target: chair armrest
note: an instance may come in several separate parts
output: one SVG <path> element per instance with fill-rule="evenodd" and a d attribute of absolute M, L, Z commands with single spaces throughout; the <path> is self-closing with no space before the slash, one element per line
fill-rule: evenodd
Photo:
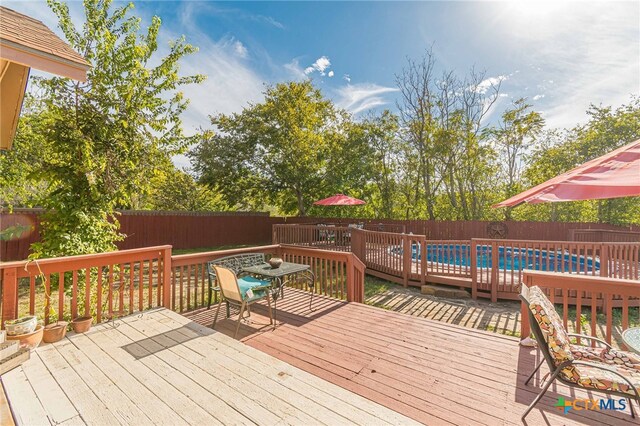
<path fill-rule="evenodd" d="M 626 377 L 616 371 L 615 369 L 611 368 L 604 364 L 597 363 L 577 360 L 567 362 L 571 365 L 583 365 L 602 370 L 606 371 L 618 377 L 623 380 L 627 384 L 628 384 L 630 388 L 634 390 L 637 399 L 640 400 L 640 392 L 636 386 Z"/>
<path fill-rule="evenodd" d="M 607 348 L 612 349 L 612 346 L 605 341 L 601 339 L 592 336 L 580 334 L 571 333 L 567 333 L 569 337 L 576 337 L 583 338 L 589 340 L 596 341 L 596 342 L 604 344 Z"/>

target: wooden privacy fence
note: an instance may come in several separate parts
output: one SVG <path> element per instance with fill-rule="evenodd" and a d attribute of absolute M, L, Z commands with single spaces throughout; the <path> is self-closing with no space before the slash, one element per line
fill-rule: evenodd
<path fill-rule="evenodd" d="M 2 322 L 28 314 L 41 316 L 46 324 L 52 321 L 92 315 L 99 322 L 161 306 L 180 312 L 192 310 L 206 306 L 208 293 L 206 262 L 220 257 L 243 253 L 261 253 L 280 256 L 287 260 L 310 265 L 316 277 L 315 293 L 356 302 L 364 302 L 364 265 L 353 253 L 320 250 L 281 245 L 274 245 L 172 256 L 172 247 L 167 245 L 97 254 L 46 259 L 0 263 L 0 274 L 2 278 L 1 311 Z"/>
<path fill-rule="evenodd" d="M 635 313 L 631 314 L 630 305 L 640 297 L 640 282 L 631 280 L 582 275 L 579 276 L 553 272 L 527 270 L 523 275 L 523 282 L 528 286 L 539 286 L 546 291 L 551 302 L 557 305 L 562 305 L 562 313 L 564 328 L 573 330 L 578 334 L 587 334 L 600 337 L 611 343 L 613 337 L 619 337 L 621 332 L 628 328 L 633 315 L 640 322 L 640 309 L 634 307 Z M 521 305 L 521 337 L 527 337 L 530 333 L 530 324 L 526 304 Z M 614 303 L 616 299 L 621 310 L 619 321 L 614 314 Z M 570 305 L 576 306 L 574 312 L 569 309 Z M 604 299 L 604 304 L 598 303 Z M 597 316 L 604 317 L 604 321 Z"/>
<path fill-rule="evenodd" d="M 425 236 L 430 240 L 458 240 L 476 238 L 488 238 L 491 222 L 486 221 L 365 219 L 361 218 L 281 217 L 271 217 L 266 213 L 238 212 L 206 212 L 130 211 L 119 211 L 120 231 L 128 237 L 117 244 L 120 250 L 170 244 L 175 249 L 185 249 L 239 245 L 266 245 L 270 239 L 274 242 L 288 243 L 285 239 L 274 238 L 272 232 L 291 228 L 292 224 L 334 224 L 338 228 L 353 224 L 360 224 L 367 230 L 381 232 L 408 233 Z M 593 223 L 507 221 L 503 223 L 507 232 L 506 237 L 513 239 L 558 240 L 569 239 L 569 233 L 576 230 L 620 231 L 605 235 L 637 235 L 640 231 L 637 225 L 626 227 Z M 16 209 L 11 213 L 0 210 L 0 231 L 17 226 L 26 229 L 18 238 L 0 242 L 0 261 L 22 260 L 28 258 L 30 245 L 39 240 L 39 216 L 43 213 L 43 209 Z M 282 225 L 282 228 L 272 228 L 273 225 Z M 630 241 L 615 239 L 621 242 Z"/>

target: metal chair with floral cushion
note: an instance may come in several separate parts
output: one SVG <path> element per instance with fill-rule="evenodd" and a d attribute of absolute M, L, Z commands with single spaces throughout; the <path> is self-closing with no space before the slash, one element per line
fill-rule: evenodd
<path fill-rule="evenodd" d="M 591 336 L 567 333 L 553 305 L 542 290 L 536 286 L 529 288 L 522 283 L 520 298 L 526 304 L 532 330 L 544 357 L 524 383 L 527 385 L 545 361 L 551 371 L 551 376 L 540 392 L 522 415 L 522 421 L 540 400 L 556 379 L 567 385 L 601 392 L 629 399 L 630 414 L 635 419 L 635 413 L 631 400 L 636 400 L 640 405 L 640 361 L 636 355 L 616 350 L 600 339 Z M 593 348 L 571 344 L 570 337 L 578 337 L 604 344 L 603 348 Z"/>
<path fill-rule="evenodd" d="M 232 270 L 218 266 L 214 266 L 216 279 L 223 297 L 227 303 L 235 305 L 239 307 L 239 312 L 236 329 L 233 338 L 237 336 L 244 313 L 250 305 L 263 299 L 267 300 L 270 324 L 274 325 L 271 306 L 270 295 L 270 291 L 271 286 L 270 281 L 262 280 L 249 276 L 238 278 Z M 212 327 L 215 327 L 222 303 L 219 303 L 217 308 Z"/>

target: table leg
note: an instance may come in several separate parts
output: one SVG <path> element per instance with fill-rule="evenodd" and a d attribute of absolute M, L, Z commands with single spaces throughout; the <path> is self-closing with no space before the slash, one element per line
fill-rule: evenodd
<path fill-rule="evenodd" d="M 277 284 L 275 288 L 275 289 L 272 290 L 272 295 L 274 302 L 274 314 L 273 312 L 274 328 L 277 323 L 277 301 L 279 297 L 279 293 L 282 286 L 282 280 L 280 277 L 276 277 L 275 280 Z"/>

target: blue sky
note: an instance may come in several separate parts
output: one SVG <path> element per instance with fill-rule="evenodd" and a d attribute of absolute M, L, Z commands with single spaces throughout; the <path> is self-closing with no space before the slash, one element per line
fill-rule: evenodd
<path fill-rule="evenodd" d="M 259 101 L 265 84 L 308 77 L 339 105 L 358 115 L 370 109 L 395 108 L 395 74 L 400 73 L 407 57 L 418 58 L 432 44 L 440 69 L 452 69 L 462 76 L 472 66 L 487 70 L 487 78 L 502 79 L 502 94 L 490 119 L 495 120 L 511 100 L 526 96 L 543 115 L 550 127 L 570 127 L 585 120 L 585 111 L 591 103 L 617 106 L 629 101 L 631 94 L 640 94 L 640 2 L 550 2 L 528 1 L 480 2 L 286 2 L 135 1 L 135 12 L 148 23 L 152 15 L 159 15 L 164 23 L 161 37 L 164 46 L 172 39 L 184 34 L 201 51 L 184 61 L 184 72 L 206 74 L 209 78 L 203 86 L 186 88 L 185 93 L 193 102 L 184 119 L 188 129 L 207 126 L 210 113 L 239 111 L 248 102 Z M 59 33 L 54 16 L 42 1 L 13 2 L 3 1 L 4 5 L 39 19 Z M 69 2 L 74 20 L 81 23 L 81 2 Z"/>

